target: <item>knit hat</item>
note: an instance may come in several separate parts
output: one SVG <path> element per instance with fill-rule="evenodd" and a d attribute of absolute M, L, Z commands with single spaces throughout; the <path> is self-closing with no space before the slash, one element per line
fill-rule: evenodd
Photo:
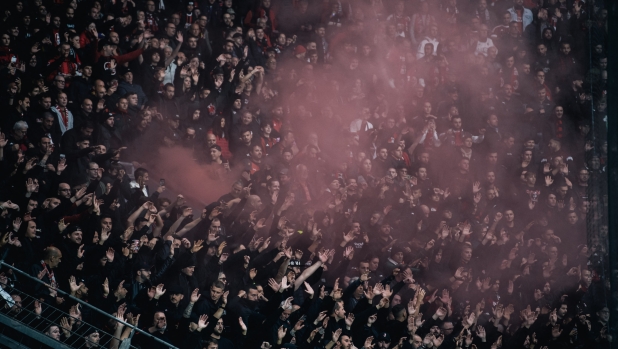
<path fill-rule="evenodd" d="M 301 45 L 298 45 L 294 50 L 294 55 L 296 55 L 304 53 L 307 51 L 305 47 Z"/>

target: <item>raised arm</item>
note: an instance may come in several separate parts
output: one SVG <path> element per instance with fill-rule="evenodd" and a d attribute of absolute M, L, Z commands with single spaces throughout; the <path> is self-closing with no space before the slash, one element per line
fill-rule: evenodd
<path fill-rule="evenodd" d="M 182 32 L 180 31 L 179 30 L 176 36 L 176 40 L 178 41 L 178 44 L 170 56 L 165 62 L 165 68 L 167 68 L 173 61 L 176 57 L 184 41 Z"/>
<path fill-rule="evenodd" d="M 304 270 L 298 278 L 296 278 L 294 285 L 294 290 L 297 290 L 304 282 L 311 275 L 328 260 L 329 256 L 328 254 L 328 250 L 322 252 L 318 252 L 318 256 L 319 260 L 308 268 Z"/>
<path fill-rule="evenodd" d="M 138 217 L 142 214 L 143 211 L 149 209 L 150 205 L 153 203 L 148 201 L 134 211 L 127 219 L 127 226 L 133 226 Z"/>
<path fill-rule="evenodd" d="M 201 216 L 184 226 L 181 230 L 176 233 L 177 235 L 182 236 L 199 224 L 206 216 L 206 209 L 204 209 Z"/>
<path fill-rule="evenodd" d="M 166 234 L 166 236 L 174 234 L 180 225 L 184 220 L 187 217 L 192 213 L 192 208 L 185 208 L 180 218 L 177 219 L 171 226 Z"/>

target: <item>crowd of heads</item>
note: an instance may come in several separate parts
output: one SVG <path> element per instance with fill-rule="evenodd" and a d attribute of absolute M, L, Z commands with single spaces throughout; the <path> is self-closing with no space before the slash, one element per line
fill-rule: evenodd
<path fill-rule="evenodd" d="M 615 330 L 609 326 L 609 311 L 617 306 L 610 293 L 607 266 L 608 216 L 606 188 L 607 144 L 607 1 L 595 0 L 311 0 L 114 0 L 17 0 L 0 3 L 0 107 L 4 112 L 0 122 L 0 259 L 32 277 L 1 267 L 2 313 L 68 346 L 118 348 L 124 339 L 136 347 L 204 349 L 231 348 L 398 348 L 609 348 Z M 104 317 L 73 298 L 109 313 Z M 146 332 L 132 336 L 133 325 Z M 17 330 L 3 333 L 18 338 Z"/>

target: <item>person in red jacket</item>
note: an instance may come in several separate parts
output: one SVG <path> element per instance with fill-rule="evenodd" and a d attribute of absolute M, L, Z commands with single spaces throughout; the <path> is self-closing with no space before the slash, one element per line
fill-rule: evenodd
<path fill-rule="evenodd" d="M 246 18 L 245 16 L 244 24 L 249 27 L 254 28 L 257 26 L 257 22 L 258 18 L 262 18 L 266 19 L 266 28 L 269 29 L 269 32 L 277 32 L 277 26 L 276 11 L 272 9 L 271 4 L 271 0 L 262 0 L 260 5 L 258 8 L 248 12 Z"/>

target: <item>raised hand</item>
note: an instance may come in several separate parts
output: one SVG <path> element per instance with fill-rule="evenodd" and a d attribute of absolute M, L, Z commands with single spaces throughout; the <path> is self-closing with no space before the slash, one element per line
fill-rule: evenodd
<path fill-rule="evenodd" d="M 246 325 L 242 319 L 242 317 L 239 317 L 238 322 L 239 320 L 239 326 L 240 326 L 243 333 L 246 333 L 248 329 Z"/>
<path fill-rule="evenodd" d="M 332 339 L 330 339 L 334 342 L 337 342 L 340 336 L 341 336 L 342 330 L 341 328 L 338 329 L 332 333 Z"/>
<path fill-rule="evenodd" d="M 287 329 L 283 326 L 282 326 L 278 329 L 277 334 L 278 338 L 281 342 L 285 336 L 287 332 Z"/>
<path fill-rule="evenodd" d="M 481 191 L 481 183 L 477 181 L 478 182 L 474 182 L 473 187 L 473 194 L 475 194 Z"/>
<path fill-rule="evenodd" d="M 36 300 L 34 302 L 33 308 L 34 306 L 34 313 L 38 316 L 40 316 L 42 312 L 42 306 L 40 301 Z"/>
<path fill-rule="evenodd" d="M 201 296 L 201 294 L 199 294 L 199 289 L 197 288 L 195 289 L 194 289 L 190 297 L 190 303 L 196 303 L 198 301 Z"/>
<path fill-rule="evenodd" d="M 330 250 L 326 250 L 318 252 L 318 257 L 320 261 L 324 264 L 328 261 L 329 257 L 328 255 L 329 251 Z"/>
<path fill-rule="evenodd" d="M 166 290 L 164 288 L 164 284 L 160 284 L 155 287 L 154 297 L 155 299 L 159 299 L 164 293 L 165 295 Z"/>
<path fill-rule="evenodd" d="M 376 296 L 382 295 L 383 291 L 383 285 L 379 282 L 374 286 L 373 290 L 373 294 Z"/>
<path fill-rule="evenodd" d="M 390 285 L 386 285 L 382 293 L 382 296 L 385 298 L 390 298 L 392 294 L 392 289 L 391 291 Z"/>
<path fill-rule="evenodd" d="M 115 253 L 115 251 L 114 249 L 110 247 L 106 252 L 106 255 L 108 262 L 113 262 Z"/>
<path fill-rule="evenodd" d="M 66 317 L 62 317 L 60 321 L 60 327 L 64 333 L 65 335 L 65 337 L 69 337 L 71 334 L 72 326 L 69 321 Z"/>
<path fill-rule="evenodd" d="M 364 343 L 363 348 L 364 349 L 372 349 L 374 346 L 374 344 L 372 344 L 374 337 L 372 336 L 368 336 L 370 337 L 367 337 Z"/>
<path fill-rule="evenodd" d="M 355 319 L 354 314 L 350 312 L 346 318 L 345 317 L 345 322 L 346 326 L 351 327 Z"/>
<path fill-rule="evenodd" d="M 310 285 L 310 284 L 305 281 L 303 284 L 305 287 L 305 291 L 309 296 L 310 294 L 310 298 L 313 298 L 314 294 L 314 290 L 313 289 Z"/>
<path fill-rule="evenodd" d="M 439 336 L 434 336 L 432 340 L 433 346 L 436 348 L 440 347 L 444 340 L 444 335 L 442 334 Z"/>
<path fill-rule="evenodd" d="M 203 247 L 204 240 L 197 240 L 191 248 L 191 250 L 190 248 L 191 253 L 195 253 L 201 250 Z"/>
<path fill-rule="evenodd" d="M 103 295 L 105 296 L 109 295 L 110 290 L 109 289 L 109 283 L 108 278 L 105 278 L 104 283 L 102 285 L 103 291 Z"/>
<path fill-rule="evenodd" d="M 71 294 L 75 294 L 80 288 L 80 285 L 78 285 L 74 276 L 70 276 L 69 281 L 69 283 Z"/>
<path fill-rule="evenodd" d="M 200 316 L 197 325 L 198 331 L 200 331 L 208 326 L 209 323 L 207 322 L 208 318 L 208 316 L 204 314 Z"/>
<path fill-rule="evenodd" d="M 476 333 L 479 338 L 484 342 L 486 341 L 486 332 L 484 328 L 485 327 L 479 326 L 477 327 L 477 331 Z"/>

